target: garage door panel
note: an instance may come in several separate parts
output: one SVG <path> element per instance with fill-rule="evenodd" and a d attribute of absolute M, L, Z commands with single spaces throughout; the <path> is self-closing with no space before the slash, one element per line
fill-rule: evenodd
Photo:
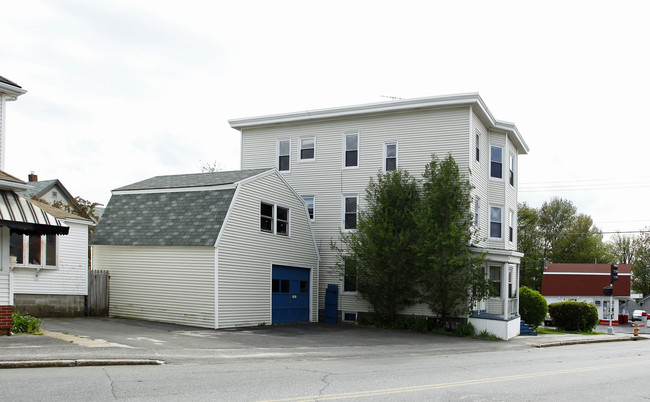
<path fill-rule="evenodd" d="M 274 265 L 272 273 L 272 323 L 305 322 L 309 322 L 309 289 L 310 269 Z"/>

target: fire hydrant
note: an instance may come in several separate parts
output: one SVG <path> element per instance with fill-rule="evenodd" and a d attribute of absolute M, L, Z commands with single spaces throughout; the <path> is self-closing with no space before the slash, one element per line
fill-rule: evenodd
<path fill-rule="evenodd" d="M 639 330 L 638 325 L 635 325 L 634 328 L 634 336 L 637 337 L 638 337 L 638 334 Z"/>

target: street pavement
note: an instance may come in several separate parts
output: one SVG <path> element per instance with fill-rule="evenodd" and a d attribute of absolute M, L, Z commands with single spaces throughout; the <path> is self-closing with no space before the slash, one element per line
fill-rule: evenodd
<path fill-rule="evenodd" d="M 137 320 L 110 318 L 75 318 L 71 319 L 45 319 L 42 328 L 43 335 L 20 334 L 0 337 L 0 368 L 154 364 L 216 364 L 238 361 L 294 359 L 324 359 L 374 356 L 378 352 L 388 350 L 396 356 L 429 354 L 434 355 L 448 355 L 499 350 L 564 346 L 585 343 L 640 340 L 650 339 L 650 329 L 640 326 L 638 338 L 633 336 L 634 329 L 631 325 L 615 326 L 613 335 L 578 335 L 574 334 L 519 336 L 507 341 L 497 341 L 367 328 L 346 324 L 305 323 L 216 330 Z M 607 326 L 598 326 L 597 332 L 607 333 Z"/>

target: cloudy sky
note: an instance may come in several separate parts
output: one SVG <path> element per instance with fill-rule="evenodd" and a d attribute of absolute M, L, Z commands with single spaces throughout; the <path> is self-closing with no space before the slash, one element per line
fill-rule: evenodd
<path fill-rule="evenodd" d="M 570 199 L 604 231 L 637 231 L 650 225 L 649 125 L 648 121 L 650 9 L 649 1 L 551 1 L 539 2 L 507 1 L 282 1 L 22 0 L 4 2 L 0 16 L 0 74 L 29 91 L 8 106 L 6 171 L 24 180 L 32 170 L 43 180 L 58 178 L 73 195 L 106 204 L 111 190 L 156 175 L 200 172 L 203 164 L 216 164 L 224 170 L 239 169 L 240 134 L 229 127 L 227 119 L 385 101 L 385 96 L 409 98 L 478 91 L 496 118 L 516 123 L 531 151 L 520 159 L 520 200 L 537 207 L 554 196 Z"/>

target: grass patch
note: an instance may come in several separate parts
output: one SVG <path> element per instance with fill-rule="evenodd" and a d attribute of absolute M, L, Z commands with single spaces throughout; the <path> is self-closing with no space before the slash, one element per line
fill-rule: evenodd
<path fill-rule="evenodd" d="M 592 335 L 603 335 L 606 333 L 601 332 L 597 332 L 593 331 L 589 332 L 575 331 L 566 331 L 554 328 L 544 327 L 539 327 L 535 329 L 538 333 L 539 334 L 545 334 L 556 335 L 569 334 Z"/>

